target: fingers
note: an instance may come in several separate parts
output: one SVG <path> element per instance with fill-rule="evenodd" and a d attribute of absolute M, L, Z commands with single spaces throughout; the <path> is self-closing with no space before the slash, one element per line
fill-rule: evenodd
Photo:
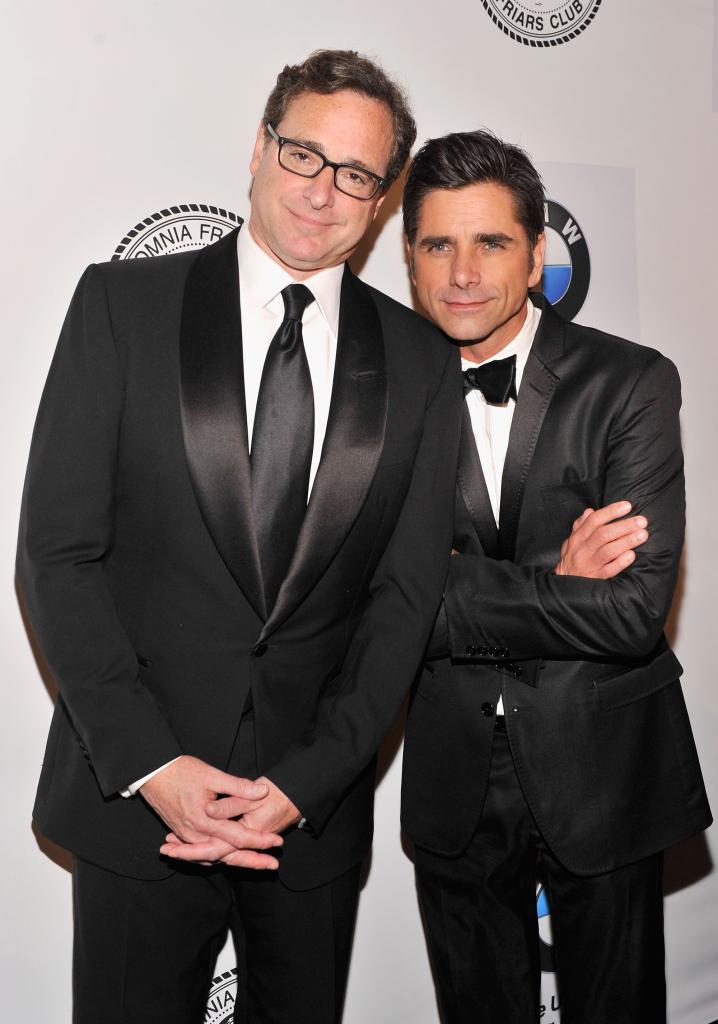
<path fill-rule="evenodd" d="M 576 532 L 584 522 L 588 515 L 592 514 L 595 511 L 591 508 L 586 508 L 583 512 L 574 522 L 572 528 L 572 533 Z"/>
<path fill-rule="evenodd" d="M 196 863 L 206 866 L 221 863 L 236 867 L 244 867 L 256 870 L 277 870 L 279 863 L 276 858 L 266 853 L 250 850 L 238 850 L 228 844 L 216 842 L 208 844 L 183 844 L 177 845 L 167 844 L 160 848 L 160 853 L 174 860 L 189 863 Z"/>
<path fill-rule="evenodd" d="M 212 769 L 211 784 L 213 789 L 218 793 L 227 794 L 241 799 L 246 803 L 251 803 L 265 798 L 269 792 L 269 788 L 265 782 L 256 781 L 231 775 L 216 769 Z M 237 814 L 244 812 L 240 809 Z"/>
<path fill-rule="evenodd" d="M 581 521 L 577 520 L 571 535 L 567 540 L 567 547 L 575 547 L 580 544 L 597 550 L 619 539 L 632 535 L 644 534 L 635 544 L 643 543 L 647 538 L 647 519 L 641 515 L 629 518 L 625 518 L 614 521 L 605 517 L 606 508 L 597 511 L 589 512 Z"/>
<path fill-rule="evenodd" d="M 244 849 L 237 849 L 230 844 L 214 838 L 206 843 L 195 843 L 167 842 L 160 849 L 161 854 L 173 860 L 189 863 L 197 863 L 209 866 L 219 862 L 236 867 L 244 867 L 256 870 L 277 870 L 279 864 L 276 858 L 263 852 Z"/>
<path fill-rule="evenodd" d="M 598 579 L 608 579 L 615 576 L 632 564 L 636 556 L 627 554 L 647 541 L 649 536 L 646 516 L 639 515 L 628 518 L 626 514 L 631 508 L 630 502 L 619 500 L 596 510 L 588 508 L 574 521 L 571 533 L 562 544 L 560 561 L 555 571 L 557 575 L 570 575 Z"/>
<path fill-rule="evenodd" d="M 239 797 L 232 796 L 218 799 L 207 805 L 206 810 L 207 815 L 214 819 L 230 819 L 235 818 L 248 812 L 257 806 L 256 801 L 244 799 Z M 264 789 L 268 790 L 265 784 Z"/>
<path fill-rule="evenodd" d="M 621 520 L 596 527 L 594 531 L 597 540 L 600 545 L 605 545 L 610 543 L 615 540 L 640 533 L 644 535 L 639 543 L 643 542 L 648 536 L 646 531 L 647 521 L 644 515 Z"/>
<path fill-rule="evenodd" d="M 236 849 L 246 849 L 263 850 L 283 845 L 283 838 L 271 831 L 249 828 L 240 821 L 217 821 L 213 829 L 214 837 L 223 840 Z"/>
<path fill-rule="evenodd" d="M 211 838 L 204 842 L 190 843 L 183 843 L 167 842 L 160 847 L 160 853 L 173 859 L 188 862 L 214 862 L 218 861 L 235 850 L 231 844 L 215 838 Z"/>
<path fill-rule="evenodd" d="M 222 858 L 222 862 L 227 865 L 235 867 L 243 867 L 252 869 L 277 870 L 279 866 L 279 862 L 273 857 L 267 854 L 246 850 L 237 850 Z"/>
<path fill-rule="evenodd" d="M 586 510 L 591 513 L 595 526 L 599 526 L 625 516 L 631 511 L 631 504 L 627 501 L 617 501 L 603 507 L 595 511 L 590 509 Z"/>
<path fill-rule="evenodd" d="M 627 533 L 609 542 L 602 545 L 600 551 L 600 556 L 606 567 L 624 554 L 632 553 L 633 549 L 644 543 L 648 539 L 649 533 L 644 529 L 639 529 Z M 630 564 L 635 558 L 631 558 L 627 564 Z"/>
<path fill-rule="evenodd" d="M 624 552 L 619 556 L 604 566 L 602 570 L 602 578 L 608 580 L 618 575 L 635 561 L 636 556 L 633 550 L 629 550 Z"/>

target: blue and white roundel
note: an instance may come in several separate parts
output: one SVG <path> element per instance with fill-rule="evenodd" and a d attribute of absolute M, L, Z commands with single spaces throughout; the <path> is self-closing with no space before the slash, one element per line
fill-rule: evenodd
<path fill-rule="evenodd" d="M 545 296 L 564 318 L 571 320 L 578 314 L 587 296 L 590 279 L 590 261 L 587 243 L 578 223 L 565 207 L 552 199 L 545 202 L 546 248 L 545 262 L 542 283 L 542 290 Z"/>

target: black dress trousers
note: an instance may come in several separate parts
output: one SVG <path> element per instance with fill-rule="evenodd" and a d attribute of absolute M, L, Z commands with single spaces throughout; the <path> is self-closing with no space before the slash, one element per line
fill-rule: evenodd
<path fill-rule="evenodd" d="M 539 858 L 549 901 L 562 1024 L 665 1024 L 665 995 L 661 853 L 602 875 L 581 878 L 566 871 L 550 853 L 527 806 L 513 765 L 507 735 L 495 730 L 490 777 L 484 808 L 470 845 L 458 858 L 441 857 L 416 848 L 417 885 L 443 1024 L 536 1024 L 540 1016 L 540 969 L 536 893 Z"/>
<path fill-rule="evenodd" d="M 216 959 L 230 931 L 234 937 L 238 961 L 236 1020 L 242 1024 L 340 1024 L 358 899 L 360 864 L 322 887 L 302 892 L 290 891 L 274 872 L 234 868 L 178 865 L 174 874 L 162 880 L 140 880 L 118 875 L 76 857 L 73 870 L 75 923 L 73 1024 L 203 1024 Z M 229 771 L 255 778 L 253 712 L 244 714 Z"/>

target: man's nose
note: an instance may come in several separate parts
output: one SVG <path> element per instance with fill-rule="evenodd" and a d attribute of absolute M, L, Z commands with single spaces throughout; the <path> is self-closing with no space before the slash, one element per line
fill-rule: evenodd
<path fill-rule="evenodd" d="M 481 275 L 479 260 L 471 254 L 458 254 L 453 261 L 451 269 L 451 283 L 457 287 L 462 288 L 467 288 L 480 283 Z"/>
<path fill-rule="evenodd" d="M 304 194 L 309 201 L 313 209 L 317 210 L 327 206 L 333 206 L 335 194 L 334 177 L 334 170 L 330 167 L 326 165 L 316 177 L 308 179 Z"/>

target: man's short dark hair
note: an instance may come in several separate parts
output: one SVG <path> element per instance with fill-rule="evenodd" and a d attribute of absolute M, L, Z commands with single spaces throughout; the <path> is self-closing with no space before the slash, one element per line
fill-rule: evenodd
<path fill-rule="evenodd" d="M 284 115 L 290 102 L 302 93 L 311 92 L 327 95 L 344 90 L 350 90 L 369 98 L 384 102 L 392 116 L 394 141 L 388 165 L 384 176 L 389 186 L 400 174 L 416 137 L 416 126 L 403 89 L 387 75 L 377 63 L 351 50 L 316 50 L 302 63 L 285 67 L 277 78 L 276 84 L 267 101 L 263 117 L 264 124 L 270 123 L 276 128 Z"/>
<path fill-rule="evenodd" d="M 528 156 L 520 147 L 504 142 L 491 132 L 477 130 L 472 132 L 455 133 L 427 141 L 415 156 L 410 167 L 403 195 L 403 211 L 404 227 L 410 247 L 414 244 L 422 203 L 427 194 L 437 189 L 459 189 L 473 184 L 494 183 L 506 187 L 512 194 L 516 216 L 526 233 L 531 251 L 545 228 L 544 208 L 545 194 L 541 177 Z"/>

